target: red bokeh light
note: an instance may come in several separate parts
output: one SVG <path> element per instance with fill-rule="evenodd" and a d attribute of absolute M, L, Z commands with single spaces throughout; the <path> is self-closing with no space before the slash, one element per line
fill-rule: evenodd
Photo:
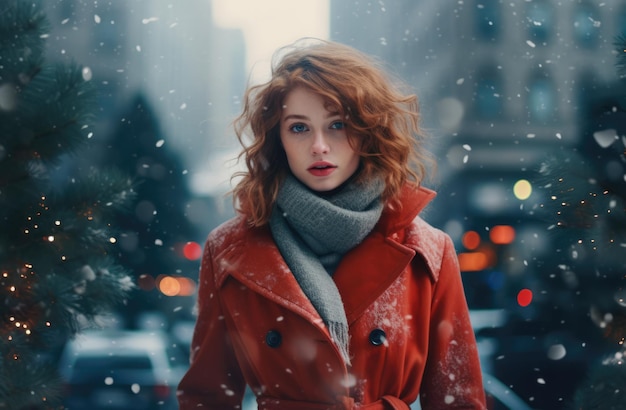
<path fill-rule="evenodd" d="M 518 292 L 517 299 L 517 301 L 520 306 L 525 307 L 529 305 L 532 301 L 533 295 L 531 290 L 527 289 L 523 289 Z"/>
<path fill-rule="evenodd" d="M 191 260 L 196 260 L 201 258 L 202 254 L 202 248 L 198 243 L 194 242 L 188 242 L 184 245 L 183 250 L 183 254 L 186 259 Z"/>

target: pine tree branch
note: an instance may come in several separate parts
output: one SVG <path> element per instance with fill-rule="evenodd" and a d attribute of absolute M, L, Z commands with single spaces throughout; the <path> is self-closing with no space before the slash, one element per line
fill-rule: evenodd
<path fill-rule="evenodd" d="M 3 58 L 0 73 L 0 83 L 10 82 L 18 85 L 29 77 L 23 74 L 28 73 L 34 74 L 38 65 L 42 62 L 45 45 L 44 40 L 44 32 L 49 31 L 49 25 L 45 15 L 41 9 L 39 0 L 26 4 L 19 0 L 4 0 L 0 6 L 0 48 Z"/>
<path fill-rule="evenodd" d="M 0 6 L 0 161 L 0 312 L 0 409 L 19 409 L 55 406 L 54 399 L 59 397 L 60 379 L 48 355 L 89 322 L 125 299 L 133 287 L 128 270 L 110 256 L 116 254 L 112 240 L 115 231 L 110 225 L 112 216 L 126 207 L 134 198 L 133 182 L 118 172 L 95 171 L 67 186 L 59 187 L 50 185 L 51 166 L 87 145 L 87 124 L 93 117 L 94 86 L 84 80 L 80 66 L 44 65 L 42 61 L 47 24 L 39 1 L 4 0 Z"/>
<path fill-rule="evenodd" d="M 80 67 L 76 65 L 65 67 L 57 65 L 52 67 L 45 66 L 20 92 L 19 115 L 15 117 L 16 125 L 22 128 L 22 135 L 28 136 L 20 140 L 22 147 L 29 147 L 31 152 L 24 156 L 30 158 L 34 157 L 46 163 L 56 163 L 60 155 L 75 152 L 87 143 L 86 133 L 84 126 L 93 118 L 92 111 L 95 99 L 95 90 L 92 84 L 83 80 Z M 9 150 L 14 147 L 5 147 Z"/>

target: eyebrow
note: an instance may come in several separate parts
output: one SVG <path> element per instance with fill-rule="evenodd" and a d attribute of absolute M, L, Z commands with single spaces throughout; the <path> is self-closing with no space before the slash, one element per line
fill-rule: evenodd
<path fill-rule="evenodd" d="M 283 119 L 284 121 L 289 120 L 294 120 L 292 119 L 299 120 L 310 120 L 309 116 L 298 114 L 291 114 L 289 115 L 288 115 Z M 331 112 L 327 115 L 326 115 L 325 119 L 328 119 L 336 116 L 340 116 L 340 112 Z"/>

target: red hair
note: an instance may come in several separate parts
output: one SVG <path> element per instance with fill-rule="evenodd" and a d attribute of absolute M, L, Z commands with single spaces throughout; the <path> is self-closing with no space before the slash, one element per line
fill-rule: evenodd
<path fill-rule="evenodd" d="M 423 147 L 423 135 L 419 126 L 418 100 L 415 94 L 402 92 L 390 79 L 375 60 L 348 46 L 328 41 L 318 41 L 313 44 L 304 44 L 300 41 L 279 50 L 275 57 L 270 80 L 265 83 L 248 88 L 244 96 L 242 113 L 235 121 L 235 133 L 244 148 L 238 158 L 244 158 L 247 170 L 233 175 L 242 178 L 232 191 L 237 210 L 246 216 L 252 226 L 261 226 L 268 222 L 279 188 L 289 170 L 285 153 L 281 145 L 279 132 L 283 103 L 287 93 L 298 86 L 303 86 L 323 97 L 329 106 L 338 111 L 344 120 L 348 137 L 353 147 L 360 147 L 361 166 L 356 181 L 363 181 L 380 174 L 385 180 L 384 202 L 395 206 L 402 186 L 407 183 L 419 185 L 426 175 L 426 164 L 431 158 Z M 244 137 L 249 130 L 252 141 L 246 143 Z"/>

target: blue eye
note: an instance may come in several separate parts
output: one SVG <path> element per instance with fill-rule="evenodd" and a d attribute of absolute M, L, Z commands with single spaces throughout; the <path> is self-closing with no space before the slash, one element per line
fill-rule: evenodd
<path fill-rule="evenodd" d="M 303 124 L 294 124 L 289 128 L 291 132 L 297 133 L 301 133 L 306 131 L 309 129 Z"/>
<path fill-rule="evenodd" d="M 330 127 L 331 129 L 340 130 L 344 129 L 345 126 L 343 122 L 341 121 L 335 121 L 337 122 L 333 122 Z"/>

